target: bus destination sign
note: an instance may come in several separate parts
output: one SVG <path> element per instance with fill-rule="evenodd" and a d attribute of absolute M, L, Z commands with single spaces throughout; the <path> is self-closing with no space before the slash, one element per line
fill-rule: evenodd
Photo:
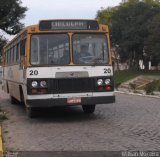
<path fill-rule="evenodd" d="M 45 30 L 98 30 L 99 28 L 98 22 L 94 20 L 50 20 L 46 21 L 40 21 L 39 26 L 40 30 L 44 31 Z"/>

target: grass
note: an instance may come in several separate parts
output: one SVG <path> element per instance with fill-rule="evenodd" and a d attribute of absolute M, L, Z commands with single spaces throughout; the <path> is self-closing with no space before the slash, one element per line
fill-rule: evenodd
<path fill-rule="evenodd" d="M 115 86 L 117 87 L 122 83 L 132 79 L 140 75 L 149 75 L 156 76 L 160 76 L 160 71 L 156 70 L 150 70 L 152 71 L 146 70 L 125 70 L 121 71 L 115 71 L 114 74 Z"/>
<path fill-rule="evenodd" d="M 0 125 L 4 120 L 8 120 L 6 113 L 2 112 L 0 112 Z"/>
<path fill-rule="evenodd" d="M 0 107 L 0 126 L 1 124 L 4 120 L 8 120 L 8 118 L 5 112 L 4 113 Z"/>

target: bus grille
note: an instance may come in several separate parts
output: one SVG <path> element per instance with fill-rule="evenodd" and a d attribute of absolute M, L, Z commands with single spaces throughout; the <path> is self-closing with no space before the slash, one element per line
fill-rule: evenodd
<path fill-rule="evenodd" d="M 94 90 L 94 78 L 75 78 L 71 79 L 73 78 L 66 79 L 62 78 L 64 79 L 54 79 L 53 82 L 53 93 L 71 93 L 86 92 L 93 92 Z"/>

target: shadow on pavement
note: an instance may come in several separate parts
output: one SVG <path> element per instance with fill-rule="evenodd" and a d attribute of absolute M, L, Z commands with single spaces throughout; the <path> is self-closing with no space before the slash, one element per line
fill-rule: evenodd
<path fill-rule="evenodd" d="M 61 122 L 79 122 L 85 120 L 83 121 L 89 120 L 93 120 L 97 119 L 95 114 L 86 114 L 82 111 L 81 107 L 77 106 L 73 107 L 68 106 L 64 107 L 60 107 L 44 108 L 40 108 L 36 109 L 35 114 L 35 119 L 47 121 L 49 120 Z"/>

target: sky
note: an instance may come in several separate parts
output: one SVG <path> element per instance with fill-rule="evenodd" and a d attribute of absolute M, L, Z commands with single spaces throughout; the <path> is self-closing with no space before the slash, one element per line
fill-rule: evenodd
<path fill-rule="evenodd" d="M 97 10 L 101 9 L 101 7 L 105 8 L 105 7 L 118 5 L 122 0 L 43 0 L 45 1 L 37 0 L 22 0 L 22 6 L 26 6 L 28 9 L 27 13 L 26 11 L 26 16 L 22 21 L 25 25 L 26 26 L 33 24 L 37 24 L 40 19 L 60 19 L 73 18 L 84 19 L 82 18 L 88 19 L 92 19 L 96 17 L 96 14 Z"/>
<path fill-rule="evenodd" d="M 29 11 L 25 12 L 25 17 L 21 22 L 25 24 L 25 26 L 33 25 L 34 24 L 38 24 L 39 20 L 46 19 L 72 19 L 70 18 L 79 19 L 94 19 L 96 16 L 97 11 L 101 9 L 101 8 L 105 8 L 111 6 L 115 6 L 119 4 L 122 0 L 21 0 L 22 2 L 22 4 L 20 5 L 27 7 Z M 11 36 L 8 35 L 3 32 L 5 36 L 8 40 L 10 40 L 14 37 L 13 35 Z"/>

